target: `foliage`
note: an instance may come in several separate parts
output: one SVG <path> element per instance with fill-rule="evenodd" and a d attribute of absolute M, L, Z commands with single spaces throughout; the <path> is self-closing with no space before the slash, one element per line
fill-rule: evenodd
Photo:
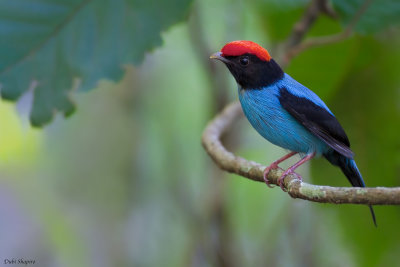
<path fill-rule="evenodd" d="M 228 255 L 237 266 L 388 266 L 396 264 L 400 250 L 398 229 L 399 207 L 376 207 L 378 229 L 374 228 L 366 206 L 323 205 L 290 199 L 277 188 L 270 189 L 260 184 L 219 172 L 200 146 L 200 137 L 214 106 L 210 83 L 211 75 L 200 59 L 206 57 L 193 44 L 190 33 L 194 33 L 193 18 L 166 31 L 168 26 L 185 18 L 189 5 L 188 1 L 74 1 L 14 0 L 0 2 L 0 78 L 3 98 L 16 100 L 27 90 L 32 79 L 37 81 L 31 118 L 34 125 L 42 125 L 50 120 L 55 109 L 68 114 L 74 108 L 68 97 L 75 78 L 80 78 L 79 90 L 87 92 L 75 98 L 81 110 L 67 120 L 59 119 L 43 130 L 31 130 L 15 112 L 11 104 L 0 102 L 0 200 L 0 213 L 4 214 L 0 231 L 0 258 L 34 257 L 41 266 L 220 266 L 219 255 Z M 396 1 L 374 1 L 356 27 L 357 33 L 342 42 L 310 49 L 294 58 L 285 71 L 320 95 L 346 129 L 360 169 L 368 186 L 398 186 L 399 154 L 399 74 L 400 64 L 398 26 Z M 213 53 L 226 42 L 236 39 L 252 39 L 272 48 L 271 55 L 280 52 L 273 49 L 287 37 L 309 1 L 254 1 L 202 0 L 193 5 L 203 28 L 204 42 Z M 271 162 L 285 152 L 263 140 L 243 119 L 231 131 L 237 135 L 236 152 L 248 159 L 265 163 Z M 333 0 L 333 4 L 340 17 L 338 21 L 325 16 L 320 16 L 306 38 L 342 32 L 361 2 Z M 312 167 L 298 170 L 308 182 L 327 185 L 348 186 L 346 179 L 338 169 L 321 159 L 313 161 Z M 235 82 L 228 76 L 229 94 L 236 97 Z M 141 65 L 120 70 L 122 63 L 142 63 Z M 143 59 L 145 53 L 160 44 L 164 44 Z M 117 83 L 102 80 L 118 81 L 124 72 L 123 79 Z"/>
<path fill-rule="evenodd" d="M 355 28 L 358 33 L 364 34 L 376 33 L 387 28 L 392 27 L 392 29 L 395 25 L 400 23 L 400 18 L 398 15 L 400 11 L 400 2 L 396 0 L 381 0 L 379 1 L 369 1 L 370 3 L 364 15 L 360 19 Z M 340 14 L 340 17 L 344 25 L 348 24 L 351 20 L 354 15 L 360 7 L 366 1 L 362 0 L 333 0 L 332 2 L 336 11 Z"/>
<path fill-rule="evenodd" d="M 161 44 L 160 32 L 166 29 L 170 25 L 183 19 L 188 10 L 189 0 L 160 1 L 126 0 L 103 0 L 99 1 L 81 0 L 38 0 L 34 1 L 26 0 L 0 1 L 0 49 L 1 53 L 0 70 L 0 81 L 2 85 L 2 98 L 16 100 L 30 87 L 35 87 L 31 121 L 33 125 L 40 126 L 50 121 L 57 110 L 67 115 L 73 113 L 75 106 L 71 98 L 71 91 L 77 87 L 83 90 L 93 89 L 99 79 L 119 80 L 123 73 L 121 66 L 127 63 L 137 63 L 141 62 L 146 52 Z M 78 78 L 79 86 L 73 81 Z"/>

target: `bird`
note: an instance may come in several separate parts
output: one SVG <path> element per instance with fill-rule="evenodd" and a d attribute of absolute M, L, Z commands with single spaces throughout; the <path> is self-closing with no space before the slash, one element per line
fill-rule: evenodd
<path fill-rule="evenodd" d="M 244 40 L 237 40 L 225 44 L 220 51 L 213 54 L 209 58 L 218 60 L 224 63 L 238 84 L 238 94 L 243 112 L 250 123 L 260 135 L 273 144 L 290 151 L 290 153 L 275 161 L 265 168 L 263 175 L 265 183 L 269 186 L 268 173 L 273 169 L 278 168 L 278 164 L 299 153 L 301 159 L 282 174 L 277 182 L 284 191 L 283 179 L 290 174 L 294 174 L 302 181 L 302 177 L 294 172 L 296 168 L 313 158 L 323 156 L 332 164 L 340 168 L 353 187 L 366 187 L 365 183 L 354 159 L 354 154 L 350 147 L 350 142 L 344 130 L 332 112 L 322 100 L 312 91 L 288 75 L 270 55 L 268 51 L 255 42 Z M 369 205 L 370 211 L 374 225 L 377 226 L 376 219 L 373 207 Z"/>

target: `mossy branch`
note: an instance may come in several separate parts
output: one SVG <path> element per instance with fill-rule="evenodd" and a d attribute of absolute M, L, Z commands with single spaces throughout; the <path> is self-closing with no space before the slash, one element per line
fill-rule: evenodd
<path fill-rule="evenodd" d="M 289 175 L 284 180 L 284 186 L 291 197 L 298 198 L 315 202 L 341 204 L 350 204 L 387 205 L 400 205 L 400 187 L 392 188 L 381 187 L 371 188 L 347 187 L 339 187 L 321 186 L 309 184 L 303 182 L 293 175 Z M 231 172 L 255 181 L 264 182 L 263 177 L 263 171 L 267 167 L 255 162 L 250 161 L 235 155 L 224 147 L 221 141 L 221 136 L 227 132 L 235 122 L 242 117 L 242 111 L 239 103 L 236 102 L 229 105 L 207 125 L 202 137 L 202 143 L 205 149 L 210 156 L 220 168 L 226 171 Z M 271 184 L 276 184 L 283 171 L 282 169 L 275 169 L 270 171 L 268 178 Z"/>

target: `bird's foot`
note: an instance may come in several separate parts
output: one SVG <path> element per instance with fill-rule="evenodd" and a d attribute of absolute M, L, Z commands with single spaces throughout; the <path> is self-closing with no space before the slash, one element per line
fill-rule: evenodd
<path fill-rule="evenodd" d="M 265 169 L 263 173 L 263 177 L 265 182 L 268 187 L 272 188 L 275 186 L 271 186 L 270 182 L 267 177 L 268 177 L 269 172 L 273 169 L 275 169 L 279 168 L 278 164 L 275 162 L 273 163 L 267 167 Z"/>
<path fill-rule="evenodd" d="M 282 191 L 287 192 L 287 191 L 284 186 L 284 178 L 288 175 L 283 174 L 277 181 L 278 184 L 282 190 Z"/>
<path fill-rule="evenodd" d="M 273 162 L 272 164 L 265 168 L 263 175 L 264 180 L 268 187 L 273 188 L 270 184 L 270 182 L 267 177 L 268 177 L 269 172 L 273 169 L 277 169 L 279 168 L 278 164 L 291 157 L 297 154 L 299 152 L 290 152 L 290 153 Z"/>
<path fill-rule="evenodd" d="M 287 192 L 288 191 L 284 188 L 284 184 L 283 181 L 286 176 L 290 174 L 295 174 L 300 181 L 302 181 L 302 177 L 298 174 L 295 173 L 294 170 L 315 156 L 315 152 L 311 154 L 309 154 L 303 158 L 298 162 L 286 170 L 278 180 L 277 183 L 280 186 L 283 191 Z"/>
<path fill-rule="evenodd" d="M 292 174 L 296 175 L 297 179 L 301 181 L 302 183 L 303 180 L 301 175 L 295 172 Z"/>
<path fill-rule="evenodd" d="M 277 181 L 277 182 L 281 189 L 285 192 L 287 192 L 286 188 L 284 186 L 284 178 L 289 175 L 292 174 L 296 176 L 301 182 L 302 180 L 302 176 L 296 173 L 290 168 L 289 169 L 285 171 Z"/>
<path fill-rule="evenodd" d="M 270 183 L 270 182 L 266 176 L 264 174 L 264 180 L 266 184 L 269 188 L 273 188 L 276 186 L 272 186 Z"/>

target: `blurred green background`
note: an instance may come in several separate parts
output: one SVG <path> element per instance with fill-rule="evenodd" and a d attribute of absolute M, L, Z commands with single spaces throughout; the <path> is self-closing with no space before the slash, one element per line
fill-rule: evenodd
<path fill-rule="evenodd" d="M 278 45 L 287 38 L 295 22 L 300 19 L 309 1 L 226 0 L 180 1 L 97 1 L 17 1 L 0 3 L 0 37 L 12 36 L 0 42 L 0 80 L 3 98 L 18 100 L 17 105 L 2 99 L 0 106 L 0 260 L 11 259 L 36 260 L 36 266 L 396 266 L 400 255 L 399 206 L 376 206 L 378 229 L 373 226 L 368 209 L 364 206 L 320 204 L 292 199 L 278 188 L 270 189 L 264 185 L 218 170 L 202 148 L 200 141 L 204 127 L 223 105 L 237 99 L 235 82 L 223 65 L 209 61 L 208 56 L 231 40 L 246 39 L 260 43 L 279 59 L 281 52 Z M 309 49 L 292 60 L 285 70 L 293 77 L 317 93 L 338 117 L 351 141 L 357 163 L 368 186 L 400 186 L 400 31 L 398 26 L 400 7 L 396 0 L 373 2 L 357 25 L 355 34 L 350 38 L 337 43 Z M 243 118 L 229 134 L 228 147 L 247 159 L 268 164 L 286 152 L 262 139 Z M 321 14 L 306 37 L 329 35 L 343 30 L 363 1 L 338 1 L 331 1 L 340 19 L 333 19 Z M 308 183 L 348 187 L 348 182 L 342 173 L 323 159 L 318 159 L 299 170 Z M 29 118 L 36 126 L 49 122 L 55 109 L 70 114 L 74 108 L 65 95 L 73 86 L 75 77 L 82 77 L 81 90 L 95 89 L 88 92 L 76 92 L 72 95 L 78 110 L 67 120 L 58 114 L 50 124 L 40 129 L 30 127 Z M 59 26 L 43 44 L 37 32 L 53 22 Z M 13 54 L 25 49 L 34 47 L 32 54 L 13 64 Z M 110 13 L 110 19 L 96 25 L 84 21 L 90 17 L 105 18 Z M 94 46 L 75 54 L 66 43 L 72 47 L 90 43 Z M 32 79 L 37 79 L 38 88 L 24 92 Z M 69 4 L 74 13 L 62 13 Z M 95 33 L 105 39 L 96 44 Z M 120 18 L 125 24 L 109 25 Z M 58 25 L 61 14 L 68 18 Z M 50 15 L 49 21 L 39 17 Z M 85 56 L 96 50 L 96 55 Z M 36 12 L 32 18 L 26 14 Z"/>

